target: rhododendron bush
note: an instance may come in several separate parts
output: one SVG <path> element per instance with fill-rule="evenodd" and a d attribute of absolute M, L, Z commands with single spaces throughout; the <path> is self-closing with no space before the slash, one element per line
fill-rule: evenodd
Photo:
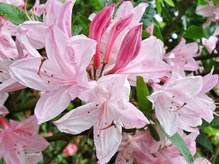
<path fill-rule="evenodd" d="M 116 0 L 107 1 L 103 0 L 43 0 L 0 0 L 0 163 L 13 164 L 54 163 L 82 163 L 151 164 L 219 164 L 219 114 L 218 110 L 219 98 L 218 82 L 219 64 L 218 44 L 219 26 L 219 2 L 215 0 L 138 0 L 134 1 Z"/>

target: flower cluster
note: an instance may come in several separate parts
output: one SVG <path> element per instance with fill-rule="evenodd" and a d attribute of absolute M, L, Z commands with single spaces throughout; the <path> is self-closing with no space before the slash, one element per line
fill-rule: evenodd
<path fill-rule="evenodd" d="M 214 69 L 204 76 L 196 74 L 200 72 L 199 63 L 193 58 L 198 55 L 199 46 L 197 42 L 187 43 L 183 37 L 179 44 L 167 53 L 163 42 L 155 36 L 151 36 L 142 40 L 143 25 L 140 21 L 149 4 L 141 2 L 135 8 L 130 1 L 124 1 L 115 11 L 115 4 L 106 6 L 96 14 L 91 14 L 89 18 L 91 22 L 88 37 L 82 34 L 72 36 L 72 9 L 76 0 L 67 0 L 63 3 L 58 0 L 49 0 L 44 4 L 40 4 L 38 0 L 29 12 L 26 8 L 26 2 L 18 1 L 10 4 L 19 6 L 27 14 L 28 20 L 16 26 L 4 17 L 0 17 L 0 115 L 4 116 L 9 113 L 4 104 L 8 96 L 8 92 L 16 91 L 27 87 L 43 92 L 36 104 L 33 115 L 19 123 L 11 120 L 9 126 L 4 119 L 0 117 L 0 121 L 2 128 L 0 132 L 0 157 L 7 163 L 33 163 L 42 160 L 41 154 L 37 153 L 43 151 L 49 144 L 37 134 L 39 125 L 53 119 L 57 116 L 63 116 L 52 123 L 62 132 L 77 135 L 92 128 L 98 163 L 107 163 L 119 151 L 116 161 L 117 164 L 132 163 L 148 163 L 152 164 L 165 163 L 178 163 L 183 164 L 187 161 L 167 136 L 171 137 L 177 134 L 182 138 L 194 157 L 196 151 L 196 144 L 195 140 L 199 134 L 197 127 L 202 124 L 202 119 L 210 123 L 213 119 L 213 113 L 216 108 L 214 100 L 205 94 L 218 85 L 218 75 L 213 74 Z M 150 93 L 143 98 L 151 102 L 152 107 L 148 113 L 140 109 L 137 105 L 130 102 L 131 89 L 137 85 L 136 76 L 141 76 L 146 84 L 150 87 Z M 218 7 L 209 2 L 209 6 L 199 6 L 196 13 L 210 18 L 204 26 L 205 27 L 219 18 Z M 217 29 L 213 37 L 202 39 L 203 44 L 211 54 L 215 50 L 217 39 Z M 86 103 L 69 111 L 66 115 L 61 114 L 76 97 Z M 149 130 L 148 126 L 154 127 L 159 136 L 159 140 L 155 139 Z M 207 159 L 196 158 L 194 163 L 210 163 Z M 74 144 L 74 152 L 68 152 L 70 144 L 64 152 L 72 155 L 78 150 Z M 43 48 L 45 48 L 45 54 L 40 53 Z M 165 134 L 159 130 L 158 126 L 164 130 Z M 42 21 L 39 21 L 38 16 L 42 16 Z M 0 2 L 10 3 L 8 1 L 0 0 Z M 130 128 L 132 133 L 127 132 Z"/>

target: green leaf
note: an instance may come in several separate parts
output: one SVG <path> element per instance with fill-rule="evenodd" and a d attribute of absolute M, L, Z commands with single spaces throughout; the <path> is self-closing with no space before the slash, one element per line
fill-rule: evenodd
<path fill-rule="evenodd" d="M 82 30 L 80 33 L 81 34 L 85 34 L 83 35 L 89 36 L 89 32 L 90 24 L 87 24 Z"/>
<path fill-rule="evenodd" d="M 183 139 L 182 139 L 178 133 L 176 133 L 171 137 L 163 130 L 159 123 L 155 118 L 153 121 L 154 122 L 158 125 L 158 126 L 160 130 L 165 136 L 167 138 L 172 142 L 182 155 L 184 157 L 188 164 L 193 164 L 194 162 L 193 156 L 192 155 L 187 145 Z"/>
<path fill-rule="evenodd" d="M 159 26 L 156 24 L 154 24 L 154 26 L 153 35 L 157 37 L 159 39 L 163 41 L 163 37 L 160 30 Z"/>
<path fill-rule="evenodd" d="M 207 137 L 206 134 L 201 131 L 200 132 L 200 133 L 196 140 L 197 142 L 198 143 L 204 147 L 212 152 L 213 152 L 213 148 L 211 143 Z"/>
<path fill-rule="evenodd" d="M 171 0 L 164 0 L 166 3 L 173 7 L 175 7 L 175 5 L 173 1 Z"/>
<path fill-rule="evenodd" d="M 148 38 L 152 35 L 147 32 L 148 31 L 142 30 L 142 37 L 143 39 Z"/>
<path fill-rule="evenodd" d="M 71 31 L 72 35 L 73 36 L 80 34 L 82 30 L 86 25 L 87 24 L 82 24 L 78 25 L 73 25 L 72 28 L 72 33 Z"/>
<path fill-rule="evenodd" d="M 213 0 L 213 1 L 215 5 L 219 5 L 219 0 Z"/>
<path fill-rule="evenodd" d="M 211 127 L 208 127 L 204 129 L 205 134 L 206 132 L 210 137 L 211 135 L 211 142 L 216 145 L 219 144 L 219 130 Z"/>
<path fill-rule="evenodd" d="M 0 2 L 0 15 L 4 17 L 14 24 L 17 25 L 21 24 L 25 21 L 29 20 L 26 15 L 24 10 L 16 6 Z"/>
<path fill-rule="evenodd" d="M 208 126 L 215 127 L 219 126 L 219 117 L 215 115 L 214 114 L 214 118 L 211 123 L 209 123 L 204 120 L 201 122 L 203 122 L 201 126 L 199 127 L 203 128 L 208 127 Z"/>
<path fill-rule="evenodd" d="M 165 18 L 169 21 L 172 19 L 171 15 L 170 15 L 168 10 L 167 10 L 165 6 L 162 6 L 162 12 Z"/>
<path fill-rule="evenodd" d="M 208 5 L 208 3 L 204 0 L 198 0 L 198 5 Z"/>
<path fill-rule="evenodd" d="M 148 128 L 152 137 L 157 141 L 160 141 L 160 137 L 157 131 L 153 125 L 151 124 L 147 125 Z"/>
<path fill-rule="evenodd" d="M 155 0 L 157 10 L 159 14 L 161 14 L 162 8 L 161 7 L 160 0 Z"/>
<path fill-rule="evenodd" d="M 137 83 L 136 81 L 137 85 L 136 87 L 137 93 L 137 98 L 139 106 L 139 108 L 141 111 L 150 112 L 152 109 L 152 103 L 145 97 L 147 96 L 151 95 L 150 94 L 148 90 L 147 86 L 143 78 L 144 77 L 138 76 L 137 77 Z"/>
<path fill-rule="evenodd" d="M 204 35 L 204 34 L 202 29 L 194 25 L 191 25 L 191 27 L 190 25 L 183 36 L 184 38 L 193 39 L 200 39 L 205 36 Z"/>

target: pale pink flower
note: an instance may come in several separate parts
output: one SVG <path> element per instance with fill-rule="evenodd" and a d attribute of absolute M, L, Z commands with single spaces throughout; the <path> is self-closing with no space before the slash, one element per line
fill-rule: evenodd
<path fill-rule="evenodd" d="M 209 39 L 203 38 L 202 39 L 202 43 L 207 49 L 209 53 L 212 53 L 215 48 L 216 48 L 216 44 L 218 40 L 219 39 L 215 36 L 210 36 Z"/>
<path fill-rule="evenodd" d="M 87 104 L 72 110 L 61 118 L 61 119 L 55 122 L 54 123 L 60 131 L 72 134 L 78 134 L 92 127 L 93 125 L 94 131 L 94 141 L 96 148 L 97 158 L 99 159 L 98 163 L 107 163 L 110 159 L 116 152 L 118 148 L 122 138 L 121 133 L 123 127 L 127 129 L 134 128 L 140 128 L 144 126 L 149 123 L 148 121 L 141 111 L 140 111 L 133 105 L 129 101 L 130 86 L 127 80 L 127 77 L 123 75 L 110 75 L 99 78 L 97 81 L 89 82 L 92 84 L 91 89 L 84 92 L 79 97 L 87 103 Z"/>
<path fill-rule="evenodd" d="M 157 164 L 158 162 L 156 158 L 151 154 L 154 153 L 158 150 L 160 146 L 160 142 L 158 142 L 155 140 L 154 140 L 149 131 L 150 130 L 146 130 L 144 131 L 136 131 L 136 133 L 132 135 L 126 134 L 128 133 L 123 133 L 123 136 L 122 141 L 120 145 L 119 152 L 116 159 L 115 164 L 125 164 L 123 163 L 129 164 L 133 164 L 133 162 L 136 164 Z"/>
<path fill-rule="evenodd" d="M 177 148 L 172 144 L 168 142 L 170 141 L 165 142 L 164 140 L 164 145 L 156 152 L 153 154 L 155 155 L 157 159 L 159 164 L 187 164 L 187 162 L 183 156 L 181 154 Z M 195 155 L 196 151 L 196 139 L 199 134 L 199 130 L 198 129 L 194 129 L 194 132 L 187 135 L 183 132 L 182 131 L 178 131 L 178 132 L 187 145 L 192 155 Z"/>
<path fill-rule="evenodd" d="M 43 17 L 43 22 L 33 20 L 27 21 L 26 21 L 22 24 L 18 26 L 18 30 L 20 34 L 21 33 L 25 31 L 28 39 L 33 47 L 37 49 L 41 49 L 41 48 L 45 47 L 45 38 L 47 29 L 52 25 L 56 25 L 59 28 L 65 33 L 67 37 L 71 38 L 71 22 L 72 10 L 75 0 L 68 0 L 64 3 L 58 0 L 48 0 L 45 5 L 44 3 L 43 10 L 44 8 Z"/>
<path fill-rule="evenodd" d="M 139 22 L 145 10 L 148 5 L 147 3 L 141 3 L 134 8 L 131 2 L 125 0 L 120 6 L 115 14 L 114 18 L 111 20 L 114 9 L 114 4 L 107 7 L 102 10 L 94 16 L 94 14 L 89 17 L 93 20 L 90 27 L 90 31 L 89 36 L 94 39 L 98 42 L 96 53 L 94 56 L 93 62 L 95 70 L 97 70 L 97 75 L 102 74 L 102 72 L 106 72 L 113 68 L 112 63 L 114 65 L 119 52 L 119 50 L 121 55 L 121 44 L 125 42 L 124 40 L 128 41 L 128 38 L 131 39 L 131 36 L 127 37 L 127 33 L 134 27 L 139 25 Z M 103 61 L 103 65 L 102 71 L 98 70 L 100 66 L 101 61 Z M 103 69 L 106 64 L 111 68 L 104 70 Z M 139 47 L 140 47 L 138 44 L 134 43 Z M 132 49 L 127 46 L 126 48 Z M 137 34 L 138 38 L 139 38 L 139 34 Z M 125 53 L 128 55 L 130 54 Z M 136 39 L 134 40 L 140 40 Z M 123 48 L 124 50 L 124 45 Z"/>
<path fill-rule="evenodd" d="M 69 156 L 73 156 L 74 153 L 78 151 L 78 149 L 76 145 L 71 143 L 69 143 L 65 149 L 63 151 L 64 154 Z"/>
<path fill-rule="evenodd" d="M 148 96 L 148 99 L 153 102 L 155 108 L 155 112 L 158 119 L 160 123 L 163 128 L 168 134 L 172 136 L 177 131 L 178 127 L 188 131 L 193 131 L 191 127 L 195 127 L 202 124 L 201 118 L 208 120 L 206 121 L 211 121 L 213 117 L 213 110 L 215 110 L 215 105 L 210 97 L 204 94 L 204 93 L 209 91 L 213 86 L 217 84 L 217 75 L 212 76 L 212 72 L 203 78 L 200 76 L 193 76 L 185 77 L 178 75 L 180 74 L 173 73 L 169 80 L 163 85 L 161 89 L 156 90 L 152 95 Z"/>
<path fill-rule="evenodd" d="M 201 15 L 205 17 L 209 17 L 207 21 L 203 24 L 203 28 L 207 28 L 213 20 L 214 21 L 215 21 L 219 19 L 219 5 L 217 5 L 215 6 L 213 2 L 209 1 L 206 1 L 210 4 L 208 5 L 199 5 L 196 9 L 196 14 Z"/>
<path fill-rule="evenodd" d="M 87 76 L 86 69 L 95 51 L 96 42 L 82 35 L 75 36 L 71 38 L 68 38 L 65 33 L 55 26 L 51 26 L 48 30 L 45 42 L 47 55 L 48 59 L 40 57 L 32 57 L 19 60 L 13 63 L 10 67 L 10 72 L 11 76 L 17 80 L 22 84 L 29 87 L 37 90 L 46 91 L 41 97 L 37 103 L 35 110 L 35 114 L 37 117 L 39 124 L 43 122 L 47 121 L 53 118 L 59 114 L 67 107 L 71 100 L 77 97 L 80 93 L 88 88 L 88 81 Z"/>
<path fill-rule="evenodd" d="M 164 59 L 169 63 L 173 70 L 178 72 L 179 73 L 184 72 L 184 70 L 187 70 L 194 71 L 198 69 L 198 65 L 196 61 L 195 61 L 193 57 L 195 56 L 198 50 L 198 44 L 195 42 L 186 44 L 186 40 L 183 38 L 181 38 L 181 40 L 179 44 L 172 50 L 166 54 L 164 55 Z"/>
<path fill-rule="evenodd" d="M 0 116 L 0 123 L 2 127 L 2 131 L 0 131 L 0 158 L 3 158 L 6 163 L 7 164 L 13 163 L 20 164 L 26 164 L 30 162 L 32 163 L 36 163 L 43 159 L 41 154 L 36 154 L 36 152 L 40 152 L 44 150 L 49 144 L 45 139 L 37 134 L 37 133 L 39 126 L 37 126 L 37 121 L 35 116 L 31 116 L 21 122 L 10 120 L 10 125 L 8 125 L 6 121 L 2 118 Z"/>

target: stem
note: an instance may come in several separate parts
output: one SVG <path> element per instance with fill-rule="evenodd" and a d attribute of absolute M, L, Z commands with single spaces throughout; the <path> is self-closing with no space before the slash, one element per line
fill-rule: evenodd
<path fill-rule="evenodd" d="M 213 157 L 212 164 L 215 164 L 217 157 L 217 156 L 219 152 L 219 144 L 218 144 L 215 150 L 214 159 Z"/>
<path fill-rule="evenodd" d="M 12 104 L 8 103 L 5 105 L 9 111 L 10 114 L 15 113 L 21 112 L 29 110 L 33 110 L 34 109 L 36 104 L 38 100 L 36 99 L 32 99 L 34 100 L 31 100 L 23 104 Z"/>
<path fill-rule="evenodd" d="M 65 140 L 65 141 L 72 138 L 73 137 L 83 135 L 88 135 L 90 131 L 86 130 L 88 131 L 85 131 L 79 134 L 75 135 L 64 133 L 62 133 L 56 134 L 52 136 L 44 137 L 48 142 L 51 142 L 59 140 Z"/>
<path fill-rule="evenodd" d="M 88 139 L 92 130 L 92 127 L 89 131 L 83 146 L 81 152 L 80 158 L 79 159 L 78 164 L 80 164 L 80 163 L 84 149 Z"/>
<path fill-rule="evenodd" d="M 185 4 L 181 11 L 179 13 L 175 20 L 173 18 L 172 21 L 170 24 L 171 25 L 167 28 L 167 32 L 166 30 L 163 38 L 165 43 L 166 42 L 171 33 L 172 33 L 177 25 L 178 25 L 180 21 L 182 16 L 186 14 L 185 13 L 190 6 L 193 1 L 194 0 L 187 0 L 184 2 L 182 3 Z"/>
<path fill-rule="evenodd" d="M 193 58 L 196 60 L 205 60 L 216 57 L 219 57 L 219 54 L 210 54 L 208 55 L 201 56 L 195 57 Z"/>

